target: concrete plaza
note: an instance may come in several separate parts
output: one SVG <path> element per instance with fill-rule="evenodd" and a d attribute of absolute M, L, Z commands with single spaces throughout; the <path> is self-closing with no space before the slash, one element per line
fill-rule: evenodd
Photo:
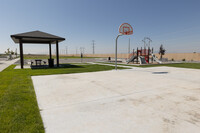
<path fill-rule="evenodd" d="M 137 68 L 114 71 L 116 70 L 109 71 L 73 74 L 52 75 L 42 76 L 33 76 L 32 78 L 38 102 L 45 128 L 47 133 L 127 133 L 166 133 L 170 132 L 175 133 L 199 133 L 200 129 L 200 70 L 168 67 L 154 67 L 152 68 Z"/>

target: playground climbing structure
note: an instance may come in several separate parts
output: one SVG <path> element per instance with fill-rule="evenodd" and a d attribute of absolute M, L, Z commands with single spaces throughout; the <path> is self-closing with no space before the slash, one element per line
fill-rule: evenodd
<path fill-rule="evenodd" d="M 154 61 L 160 64 L 162 63 L 153 53 L 153 47 L 151 50 L 149 46 L 147 49 L 145 47 L 144 50 L 141 46 L 141 49 L 136 48 L 138 49 L 136 51 L 135 52 L 133 48 L 133 52 L 134 53 L 130 54 L 130 59 L 128 59 L 127 64 L 131 62 L 139 64 L 146 64 L 153 63 Z"/>

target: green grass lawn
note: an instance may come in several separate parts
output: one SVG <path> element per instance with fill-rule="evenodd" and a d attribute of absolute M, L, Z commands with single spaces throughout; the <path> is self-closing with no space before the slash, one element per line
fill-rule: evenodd
<path fill-rule="evenodd" d="M 144 68 L 151 67 L 156 67 L 163 66 L 174 67 L 185 68 L 200 69 L 200 63 L 174 63 L 172 64 L 154 64 L 150 65 L 152 64 L 146 65 L 140 65 L 136 66 L 138 65 L 123 64 L 118 64 L 118 66 L 125 66 L 140 67 Z M 99 62 L 97 63 L 110 64 L 115 64 L 113 63 L 109 63 Z"/>
<path fill-rule="evenodd" d="M 49 55 L 24 55 L 24 59 L 49 59 Z M 59 56 L 60 59 L 64 59 L 75 58 L 80 58 L 80 56 Z M 82 57 L 85 58 L 100 58 L 98 57 Z M 56 59 L 56 56 L 52 56 L 52 58 Z"/>
<path fill-rule="evenodd" d="M 66 65 L 65 64 L 63 68 L 43 69 L 12 69 L 16 66 L 12 65 L 5 69 L 4 71 L 0 72 L 0 133 L 40 133 L 44 132 L 44 129 L 42 121 L 36 99 L 34 88 L 32 83 L 31 76 L 39 75 L 62 74 L 77 73 L 90 72 L 110 70 L 114 69 L 115 68 L 111 66 L 86 64 L 87 65 Z M 123 68 L 118 68 L 121 69 L 125 69 Z"/>

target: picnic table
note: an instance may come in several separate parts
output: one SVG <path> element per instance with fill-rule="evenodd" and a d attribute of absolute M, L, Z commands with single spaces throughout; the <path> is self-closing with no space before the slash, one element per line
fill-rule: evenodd
<path fill-rule="evenodd" d="M 41 59 L 35 59 L 35 66 L 42 66 L 42 62 L 43 62 L 43 66 L 47 65 L 46 64 L 46 61 L 44 61 Z M 31 59 L 31 66 L 33 66 L 33 62 L 34 63 Z"/>
<path fill-rule="evenodd" d="M 41 64 L 42 60 L 40 59 L 36 59 L 35 62 L 36 62 L 36 66 L 40 65 L 41 67 Z"/>

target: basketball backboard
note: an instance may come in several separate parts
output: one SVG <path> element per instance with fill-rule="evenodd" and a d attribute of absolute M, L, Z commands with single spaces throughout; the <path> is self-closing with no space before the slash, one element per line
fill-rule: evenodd
<path fill-rule="evenodd" d="M 119 33 L 121 33 L 123 35 L 129 35 L 133 34 L 133 29 L 131 25 L 127 23 L 122 23 L 124 24 L 120 25 L 119 29 Z"/>

